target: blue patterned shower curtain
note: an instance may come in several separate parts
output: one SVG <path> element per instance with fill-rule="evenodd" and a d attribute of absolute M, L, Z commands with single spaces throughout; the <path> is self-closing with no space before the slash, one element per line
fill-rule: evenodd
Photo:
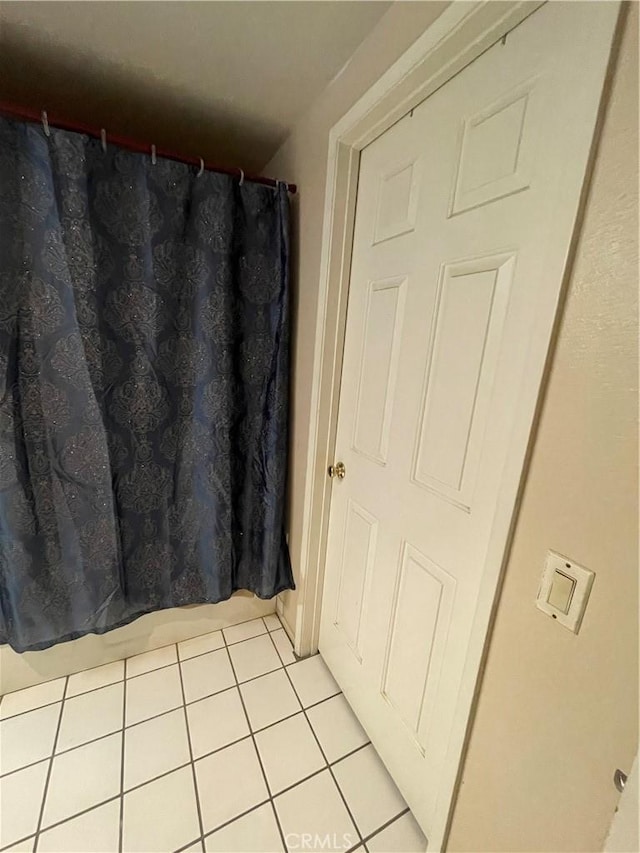
<path fill-rule="evenodd" d="M 19 651 L 39 649 L 92 632 L 101 633 L 158 609 L 223 600 L 241 588 L 267 599 L 293 586 L 283 520 L 287 455 L 289 343 L 288 290 L 288 198 L 286 188 L 256 185 L 168 160 L 132 153 L 77 134 L 0 118 L 0 641 Z"/>

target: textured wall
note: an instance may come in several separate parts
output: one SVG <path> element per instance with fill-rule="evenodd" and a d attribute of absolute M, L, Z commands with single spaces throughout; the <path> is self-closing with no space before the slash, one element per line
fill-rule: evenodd
<path fill-rule="evenodd" d="M 616 766 L 629 772 L 637 748 L 638 726 L 638 189 L 638 4 L 633 2 L 618 61 L 555 354 L 495 623 L 448 846 L 449 851 L 601 851 L 618 797 L 611 780 Z M 580 634 L 572 634 L 535 608 L 535 599 L 546 550 L 551 547 L 597 573 Z"/>

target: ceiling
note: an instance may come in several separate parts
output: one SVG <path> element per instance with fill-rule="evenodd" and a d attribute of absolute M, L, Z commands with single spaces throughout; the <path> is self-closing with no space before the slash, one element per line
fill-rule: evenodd
<path fill-rule="evenodd" d="M 268 162 L 299 117 L 341 69 L 391 3 L 362 0 L 330 2 L 139 2 L 70 2 L 21 0 L 0 3 L 0 100 L 10 101 L 116 133 L 155 143 L 159 147 L 258 172 Z"/>

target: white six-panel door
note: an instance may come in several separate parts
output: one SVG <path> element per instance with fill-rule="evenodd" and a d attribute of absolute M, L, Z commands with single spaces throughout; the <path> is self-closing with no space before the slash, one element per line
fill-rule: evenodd
<path fill-rule="evenodd" d="M 617 12 L 610 3 L 548 3 L 365 149 L 361 159 L 335 459 L 345 463 L 346 479 L 333 481 L 320 641 L 320 650 L 427 835 L 431 829 L 446 763 L 451 761 L 450 739 L 481 586 L 496 534 L 506 547 L 507 529 L 497 529 L 496 517 L 513 509 L 594 128 Z"/>

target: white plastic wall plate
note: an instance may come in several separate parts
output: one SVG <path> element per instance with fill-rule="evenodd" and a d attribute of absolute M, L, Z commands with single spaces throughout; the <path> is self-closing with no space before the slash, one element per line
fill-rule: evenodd
<path fill-rule="evenodd" d="M 560 624 L 577 634 L 581 625 L 586 606 L 595 576 L 593 572 L 550 550 L 547 556 L 540 586 L 537 595 L 536 606 Z M 574 584 L 568 584 L 567 579 L 571 580 Z M 557 584 L 555 590 L 554 580 Z"/>

